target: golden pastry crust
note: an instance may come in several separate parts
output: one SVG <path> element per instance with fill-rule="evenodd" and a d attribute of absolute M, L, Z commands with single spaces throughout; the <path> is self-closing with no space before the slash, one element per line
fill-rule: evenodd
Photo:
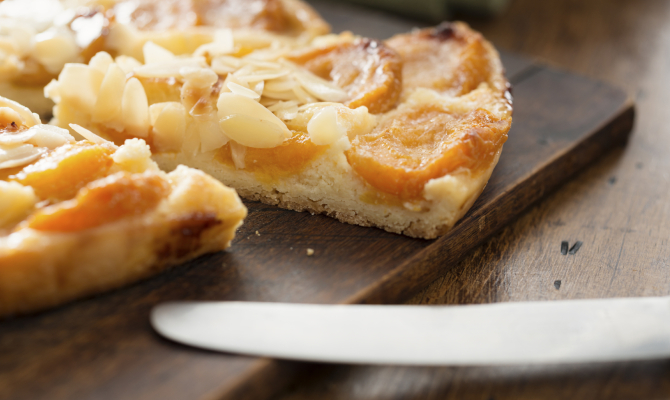
<path fill-rule="evenodd" d="M 396 36 L 383 43 L 347 34 L 317 37 L 308 46 L 283 46 L 281 40 L 269 45 L 264 43 L 244 54 L 209 54 L 208 59 L 175 56 L 166 52 L 167 62 L 135 66 L 131 79 L 120 83 L 128 88 L 135 77 L 140 84 L 133 84 L 148 117 L 136 129 L 121 115 L 106 121 L 96 120 L 76 94 L 66 76 L 48 88 L 53 97 L 61 99 L 54 114 L 61 125 L 76 122 L 119 142 L 136 130 L 154 147 L 154 159 L 167 171 L 182 163 L 203 170 L 235 189 L 243 197 L 295 209 L 328 214 L 346 222 L 377 227 L 415 237 L 433 238 L 445 233 L 466 212 L 483 189 L 498 160 L 512 121 L 511 97 L 498 54 L 489 43 L 463 23 L 454 23 Z M 186 71 L 172 65 L 189 65 Z M 228 48 L 238 46 L 236 37 Z M 105 102 L 123 102 L 105 97 Z"/>
<path fill-rule="evenodd" d="M 0 238 L 0 317 L 27 313 L 45 309 L 94 294 L 121 287 L 156 274 L 172 266 L 177 265 L 206 253 L 219 251 L 229 246 L 237 228 L 247 212 L 232 189 L 223 190 L 222 185 L 199 171 L 181 168 L 169 175 L 172 192 L 183 190 L 191 191 L 190 196 L 208 196 L 210 202 L 196 208 L 179 210 L 167 202 L 152 213 L 86 230 L 64 233 L 22 229 Z"/>
<path fill-rule="evenodd" d="M 34 312 L 125 285 L 156 274 L 165 269 L 206 253 L 222 250 L 229 246 L 237 228 L 246 215 L 246 209 L 235 192 L 201 171 L 181 166 L 168 174 L 159 170 L 151 160 L 148 147 L 142 140 L 134 139 L 119 147 L 92 136 L 98 143 L 87 141 L 76 142 L 64 129 L 39 124 L 38 118 L 16 103 L 0 98 L 0 173 L 0 196 L 3 200 L 0 207 L 0 317 Z"/>

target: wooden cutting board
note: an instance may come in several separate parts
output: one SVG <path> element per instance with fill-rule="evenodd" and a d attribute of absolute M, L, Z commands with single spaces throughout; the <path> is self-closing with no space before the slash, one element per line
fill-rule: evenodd
<path fill-rule="evenodd" d="M 34 316 L 0 322 L 0 399 L 261 399 L 270 396 L 311 365 L 202 351 L 171 343 L 154 334 L 147 319 L 152 306 L 168 300 L 240 300 L 327 303 L 400 303 L 432 281 L 479 244 L 610 148 L 624 143 L 633 125 L 634 106 L 625 93 L 606 84 L 556 70 L 504 53 L 503 60 L 514 89 L 514 123 L 499 163 L 484 193 L 465 217 L 448 235 L 433 241 L 413 239 L 375 229 L 343 224 L 327 217 L 293 212 L 257 203 L 248 203 L 250 214 L 229 251 L 203 257 L 139 284 Z M 312 257 L 305 255 L 308 248 L 315 249 Z"/>

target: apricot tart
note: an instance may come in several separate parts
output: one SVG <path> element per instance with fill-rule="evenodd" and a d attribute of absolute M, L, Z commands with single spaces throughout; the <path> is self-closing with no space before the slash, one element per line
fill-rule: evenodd
<path fill-rule="evenodd" d="M 447 232 L 470 207 L 485 186 L 500 155 L 512 121 L 511 97 L 497 52 L 483 37 L 462 23 L 451 23 L 394 37 L 384 42 L 358 37 L 348 33 L 317 37 L 301 47 L 278 39 L 269 43 L 237 43 L 237 37 L 219 38 L 198 48 L 192 55 L 179 56 L 152 42 L 144 44 L 144 63 L 129 67 L 124 60 L 100 52 L 87 64 L 69 64 L 46 89 L 47 95 L 56 102 L 54 122 L 64 127 L 74 122 L 118 144 L 131 137 L 140 137 L 152 147 L 154 160 L 165 170 L 173 170 L 179 163 L 200 169 L 236 189 L 241 196 L 295 210 L 327 214 L 342 221 L 422 238 L 434 238 Z"/>
<path fill-rule="evenodd" d="M 0 2 L 0 95 L 19 101 L 40 114 L 50 113 L 53 103 L 43 97 L 43 86 L 57 76 L 67 62 L 88 62 L 98 51 L 106 51 L 115 56 L 124 55 L 129 57 L 125 63 L 135 64 L 135 58 L 144 62 L 142 49 L 145 42 L 152 41 L 176 54 L 192 53 L 195 49 L 217 37 L 235 36 L 238 44 L 236 51 L 245 53 L 247 41 L 255 45 L 280 37 L 286 42 L 303 43 L 316 36 L 328 33 L 329 27 L 309 6 L 299 0 L 5 0 Z"/>
<path fill-rule="evenodd" d="M 150 158 L 150 149 L 142 139 L 130 139 L 120 147 L 102 139 L 80 127 L 74 127 L 89 139 L 78 142 L 64 129 L 40 123 L 39 117 L 17 103 L 0 97 L 0 317 L 36 311 L 127 284 L 157 273 L 166 268 L 208 252 L 219 251 L 228 246 L 247 211 L 234 191 L 200 171 L 182 166 L 169 173 L 162 172 Z"/>

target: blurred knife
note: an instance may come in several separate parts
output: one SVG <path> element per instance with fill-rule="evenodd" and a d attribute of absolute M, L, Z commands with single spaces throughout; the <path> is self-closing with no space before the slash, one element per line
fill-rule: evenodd
<path fill-rule="evenodd" d="M 485 305 L 441 306 L 314 305 L 304 304 L 237 302 L 187 302 L 165 303 L 154 308 L 151 315 L 152 325 L 160 334 L 174 341 L 201 348 L 220 351 L 295 360 L 347 363 L 424 365 L 484 365 L 530 363 L 564 363 L 610 361 L 662 358 L 670 356 L 670 297 L 503 303 Z"/>

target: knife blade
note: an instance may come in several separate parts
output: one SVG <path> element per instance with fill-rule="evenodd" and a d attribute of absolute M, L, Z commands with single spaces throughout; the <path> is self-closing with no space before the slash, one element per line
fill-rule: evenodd
<path fill-rule="evenodd" d="M 151 323 L 159 334 L 176 342 L 210 350 L 294 360 L 341 363 L 416 365 L 490 365 L 538 363 L 571 363 L 649 359 L 670 357 L 670 297 L 636 298 L 501 303 L 481 305 L 436 306 L 386 305 L 327 305 L 249 302 L 175 302 L 158 305 L 151 311 Z"/>

